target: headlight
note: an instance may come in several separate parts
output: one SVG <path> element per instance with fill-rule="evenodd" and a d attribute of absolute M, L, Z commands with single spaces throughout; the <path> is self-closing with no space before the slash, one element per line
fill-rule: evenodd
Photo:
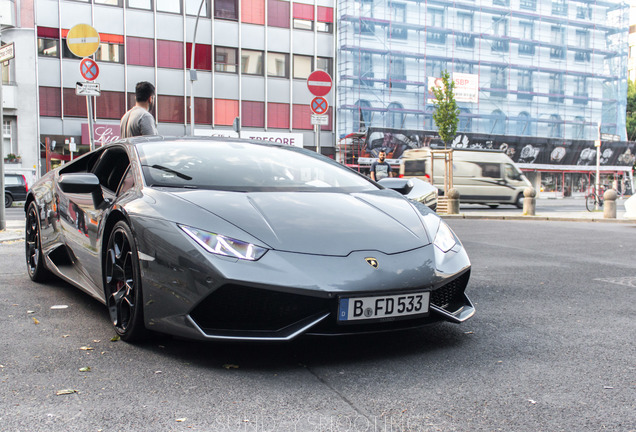
<path fill-rule="evenodd" d="M 179 225 L 180 228 L 194 240 L 210 253 L 241 259 L 253 261 L 260 259 L 266 253 L 267 249 L 245 242 L 195 228 Z"/>
<path fill-rule="evenodd" d="M 451 230 L 445 222 L 440 220 L 439 228 L 438 229 L 433 243 L 437 247 L 443 252 L 447 252 L 455 246 L 456 242 L 455 237 Z"/>

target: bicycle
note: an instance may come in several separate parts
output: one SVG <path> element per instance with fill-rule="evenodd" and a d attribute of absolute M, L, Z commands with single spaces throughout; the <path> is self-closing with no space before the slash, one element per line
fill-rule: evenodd
<path fill-rule="evenodd" d="M 591 212 L 597 209 L 597 205 L 599 210 L 603 208 L 603 195 L 598 195 L 593 189 L 592 192 L 585 196 L 586 204 L 586 206 L 587 210 Z"/>

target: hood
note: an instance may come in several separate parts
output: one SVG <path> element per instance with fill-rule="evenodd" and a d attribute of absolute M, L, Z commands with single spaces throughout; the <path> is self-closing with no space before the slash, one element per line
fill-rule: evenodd
<path fill-rule="evenodd" d="M 372 250 L 390 254 L 411 250 L 429 244 L 430 240 L 418 213 L 409 202 L 394 191 L 382 190 L 355 194 L 312 192 L 251 192 L 247 193 L 202 190 L 177 192 L 173 193 L 233 224 L 275 250 L 311 254 L 345 256 L 353 251 Z M 204 220 L 197 228 L 214 231 L 215 227 L 206 225 Z"/>

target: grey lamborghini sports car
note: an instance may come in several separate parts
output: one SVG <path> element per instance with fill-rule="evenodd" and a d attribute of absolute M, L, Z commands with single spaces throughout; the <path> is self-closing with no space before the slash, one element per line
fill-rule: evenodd
<path fill-rule="evenodd" d="M 30 278 L 41 282 L 52 274 L 66 280 L 107 305 L 116 332 L 127 341 L 141 340 L 149 330 L 201 340 L 290 340 L 302 334 L 327 335 L 375 332 L 411 328 L 442 320 L 459 323 L 474 315 L 474 308 L 465 293 L 471 264 L 459 239 L 437 215 L 421 202 L 410 200 L 325 157 L 301 148 L 229 139 L 152 137 L 123 140 L 101 147 L 45 175 L 30 189 L 26 202 L 26 261 Z"/>

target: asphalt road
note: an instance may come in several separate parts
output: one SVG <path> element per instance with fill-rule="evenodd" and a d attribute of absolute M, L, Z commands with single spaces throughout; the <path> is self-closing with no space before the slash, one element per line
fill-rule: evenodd
<path fill-rule="evenodd" d="M 486 220 L 449 220 L 468 251 L 474 266 L 468 291 L 478 310 L 474 318 L 462 325 L 442 324 L 397 334 L 348 338 L 303 339 L 286 345 L 225 344 L 193 342 L 158 336 L 142 346 L 113 341 L 106 307 L 61 281 L 38 285 L 29 280 L 23 263 L 23 241 L 0 243 L 0 431 L 303 431 L 636 431 L 636 351 L 634 347 L 636 291 L 635 254 L 636 224 Z M 61 390 L 72 390 L 70 394 L 56 395 Z"/>

